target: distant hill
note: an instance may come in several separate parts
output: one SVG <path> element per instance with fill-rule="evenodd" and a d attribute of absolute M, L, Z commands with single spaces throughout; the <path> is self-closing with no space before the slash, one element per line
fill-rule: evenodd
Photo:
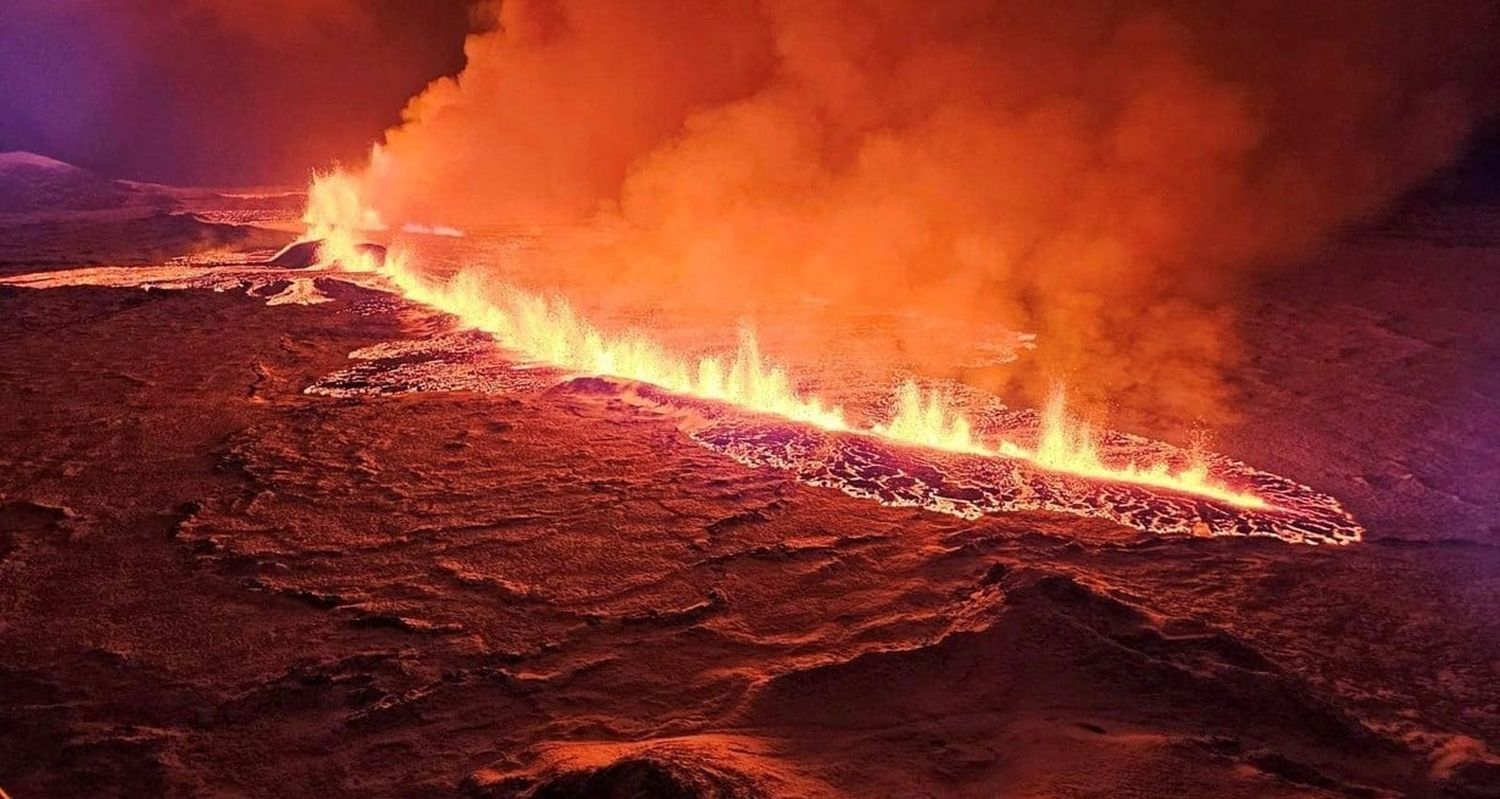
<path fill-rule="evenodd" d="M 34 266 L 103 263 L 118 265 L 154 263 L 206 251 L 224 250 L 241 251 L 260 259 L 276 251 L 291 236 L 286 232 L 263 229 L 257 225 L 297 218 L 303 201 L 301 192 L 285 191 L 221 193 L 213 189 L 179 188 L 111 179 L 62 161 L 27 152 L 0 152 L 0 267 L 20 265 Z"/>
<path fill-rule="evenodd" d="M 68 211 L 101 210 L 118 208 L 134 201 L 150 200 L 151 194 L 133 186 L 103 177 L 84 169 L 47 157 L 27 152 L 0 152 L 0 213 L 26 213 L 51 210 Z"/>

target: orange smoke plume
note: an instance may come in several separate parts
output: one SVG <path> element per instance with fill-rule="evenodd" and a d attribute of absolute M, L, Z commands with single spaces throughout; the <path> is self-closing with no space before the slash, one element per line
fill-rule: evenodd
<path fill-rule="evenodd" d="M 560 264 L 576 264 L 597 293 L 712 308 L 728 325 L 760 305 L 817 299 L 832 316 L 876 309 L 912 319 L 938 314 L 1037 333 L 1037 350 L 1001 374 L 983 376 L 1035 402 L 1061 377 L 1086 408 L 1109 396 L 1127 406 L 1148 405 L 1170 418 L 1222 418 L 1227 398 L 1218 370 L 1235 354 L 1228 291 L 1259 267 L 1293 259 L 1321 238 L 1372 213 L 1453 157 L 1472 127 L 1494 109 L 1495 8 L 1482 0 L 1457 0 L 1435 8 L 1391 0 L 1354 4 L 1310 4 L 1285 0 L 1065 2 L 982 0 L 737 0 L 693 4 L 660 0 L 508 0 L 498 6 L 496 29 L 470 37 L 464 73 L 435 83 L 409 104 L 404 124 L 389 132 L 363 179 L 365 193 L 388 222 L 439 220 L 469 229 L 528 223 L 566 223 L 552 239 Z M 957 376 L 950 348 L 930 345 L 906 350 L 917 371 Z"/>
<path fill-rule="evenodd" d="M 315 242 L 320 263 L 352 272 L 374 273 L 403 299 L 454 317 L 462 327 L 486 332 L 503 346 L 524 357 L 569 371 L 622 378 L 688 397 L 706 399 L 828 430 L 874 436 L 904 445 L 988 457 L 1026 460 L 1045 469 L 1097 480 L 1131 483 L 1206 497 L 1245 508 L 1264 509 L 1272 507 L 1257 495 L 1232 488 L 1211 475 L 1199 452 L 1184 469 L 1160 459 L 1147 463 L 1105 464 L 1089 424 L 1070 418 L 1061 388 L 1054 390 L 1042 419 L 1036 448 L 1030 450 L 1005 438 L 976 436 L 973 424 L 945 393 L 925 394 L 910 380 L 900 388 L 891 418 L 885 423 L 851 422 L 843 409 L 804 391 L 785 369 L 763 358 L 754 331 L 743 327 L 734 354 L 691 357 L 675 352 L 641 332 L 608 333 L 577 315 L 565 300 L 539 295 L 490 279 L 473 267 L 446 278 L 427 275 L 405 249 L 376 250 L 363 243 L 366 232 L 380 226 L 376 213 L 362 204 L 357 180 L 339 171 L 314 176 L 304 221 L 309 228 L 305 242 Z"/>

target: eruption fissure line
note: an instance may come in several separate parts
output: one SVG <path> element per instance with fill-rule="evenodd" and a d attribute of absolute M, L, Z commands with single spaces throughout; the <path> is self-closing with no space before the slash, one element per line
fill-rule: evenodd
<path fill-rule="evenodd" d="M 676 393 L 721 402 L 830 430 L 866 435 L 901 444 L 977 456 L 1022 459 L 1043 469 L 1093 480 L 1119 481 L 1205 497 L 1239 507 L 1268 511 L 1272 506 L 1256 495 L 1214 481 L 1202 459 L 1179 471 L 1163 460 L 1144 466 L 1133 462 L 1121 467 L 1105 464 L 1089 425 L 1068 418 L 1063 392 L 1055 392 L 1042 415 L 1038 444 L 1033 450 L 1004 439 L 992 445 L 977 438 L 970 420 L 941 392 L 924 392 L 912 381 L 905 382 L 898 393 L 894 415 L 888 423 L 865 426 L 851 424 L 842 409 L 799 391 L 787 371 L 764 360 L 753 332 L 743 328 L 733 357 L 687 358 L 638 333 L 610 336 L 579 317 L 565 301 L 532 294 L 508 285 L 498 285 L 470 269 L 438 284 L 421 276 L 405 253 L 392 249 L 383 258 L 360 246 L 369 220 L 353 180 L 342 173 L 318 176 L 309 190 L 308 240 L 319 240 L 319 259 L 345 270 L 380 274 L 403 298 L 458 318 L 465 326 L 490 334 L 499 344 L 541 362 L 575 372 L 634 380 Z"/>

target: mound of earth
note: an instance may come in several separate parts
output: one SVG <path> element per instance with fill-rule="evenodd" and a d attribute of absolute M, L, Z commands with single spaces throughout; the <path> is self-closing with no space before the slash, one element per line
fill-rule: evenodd
<path fill-rule="evenodd" d="M 744 718 L 750 727 L 778 729 L 804 751 L 821 749 L 821 740 L 843 738 L 856 743 L 830 759 L 906 763 L 916 791 L 952 758 L 979 784 L 1026 777 L 1004 771 L 1008 753 L 996 743 L 1009 737 L 1053 739 L 1046 747 L 1024 742 L 1009 755 L 1025 761 L 1027 770 L 1057 770 L 1058 763 L 1104 762 L 1110 749 L 1123 748 L 1131 761 L 1147 762 L 1151 747 L 1178 749 L 1180 759 L 1229 763 L 1301 786 L 1358 792 L 1373 774 L 1400 786 L 1411 766 L 1399 747 L 1336 708 L 1332 701 L 1234 635 L 1193 621 L 1154 615 L 1067 574 L 1029 568 L 983 578 L 965 627 L 913 649 L 864 653 L 850 660 L 787 673 L 768 680 Z M 1128 762 L 1097 786 L 1130 784 Z M 923 742 L 929 731 L 939 739 L 936 748 Z"/>
<path fill-rule="evenodd" d="M 557 769 L 539 777 L 501 777 L 495 781 L 483 774 L 472 777 L 469 783 L 474 795 L 488 799 L 686 799 L 761 799 L 767 795 L 756 788 L 753 780 L 691 759 L 658 754 L 622 758 L 602 765 L 591 765 Z"/>
<path fill-rule="evenodd" d="M 26 152 L 0 152 L 0 213 L 26 213 L 40 211 L 79 211 L 118 208 L 140 197 L 141 191 L 121 182 L 105 178 L 83 169 L 57 160 Z"/>
<path fill-rule="evenodd" d="M 258 195 L 238 198 L 204 190 L 189 190 L 110 179 L 61 161 L 26 152 L 0 153 L 0 266 L 44 266 L 86 263 L 120 265 L 155 264 L 172 259 L 270 251 L 285 240 L 285 234 L 244 224 L 286 215 L 274 208 L 281 195 Z"/>
<path fill-rule="evenodd" d="M 485 799 L 770 799 L 774 797 L 831 797 L 838 794 L 824 782 L 787 770 L 764 743 L 751 736 L 704 734 L 629 743 L 599 741 L 545 744 L 527 756 L 528 765 L 513 769 L 487 768 L 472 772 L 463 782 L 464 793 Z"/>
<path fill-rule="evenodd" d="M 319 249 L 322 244 L 322 240 L 301 240 L 286 246 L 268 260 L 266 264 L 291 269 L 305 269 L 317 265 L 320 261 Z M 371 257 L 377 262 L 383 262 L 387 251 L 385 247 L 371 243 L 362 243 L 354 247 L 361 255 Z"/>

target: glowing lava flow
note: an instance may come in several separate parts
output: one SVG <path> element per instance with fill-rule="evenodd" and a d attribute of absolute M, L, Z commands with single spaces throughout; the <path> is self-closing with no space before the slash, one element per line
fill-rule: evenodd
<path fill-rule="evenodd" d="M 1264 500 L 1252 494 L 1234 490 L 1210 478 L 1207 465 L 1201 459 L 1176 472 L 1164 461 L 1143 466 L 1133 462 L 1117 468 L 1103 462 L 1089 424 L 1067 416 L 1065 391 L 1055 388 L 1041 417 L 1039 443 L 1033 450 L 1003 439 L 991 447 L 974 436 L 971 423 L 942 394 L 934 392 L 925 396 L 913 382 L 907 381 L 899 391 L 896 414 L 890 423 L 875 426 L 871 431 L 884 438 L 961 453 L 1023 459 L 1047 469 L 1094 479 L 1126 482 L 1208 497 L 1238 506 L 1257 509 L 1271 508 Z"/>
<path fill-rule="evenodd" d="M 1062 391 L 1056 392 L 1044 412 L 1038 446 L 1033 450 L 1005 440 L 990 444 L 976 437 L 971 423 L 944 394 L 925 394 L 911 381 L 902 386 L 891 421 L 870 427 L 852 426 L 841 409 L 798 391 L 788 373 L 763 359 L 752 331 L 742 329 L 737 350 L 732 356 L 690 359 L 671 352 L 641 334 L 608 335 L 577 316 L 565 301 L 534 295 L 493 281 L 470 269 L 440 283 L 419 275 L 402 252 L 392 251 L 382 258 L 361 245 L 361 231 L 382 228 L 378 217 L 362 206 L 358 182 L 344 172 L 317 176 L 309 190 L 308 240 L 320 240 L 320 259 L 350 271 L 373 272 L 383 276 L 405 298 L 458 318 L 464 325 L 490 334 L 502 345 L 535 360 L 578 373 L 609 376 L 650 384 L 676 393 L 718 401 L 831 430 L 854 432 L 910 445 L 979 456 L 1022 459 L 1049 470 L 1091 479 L 1129 483 L 1211 498 L 1237 507 L 1270 509 L 1263 499 L 1213 480 L 1201 462 L 1175 472 L 1166 462 L 1118 467 L 1103 463 L 1089 425 L 1068 418 Z"/>

